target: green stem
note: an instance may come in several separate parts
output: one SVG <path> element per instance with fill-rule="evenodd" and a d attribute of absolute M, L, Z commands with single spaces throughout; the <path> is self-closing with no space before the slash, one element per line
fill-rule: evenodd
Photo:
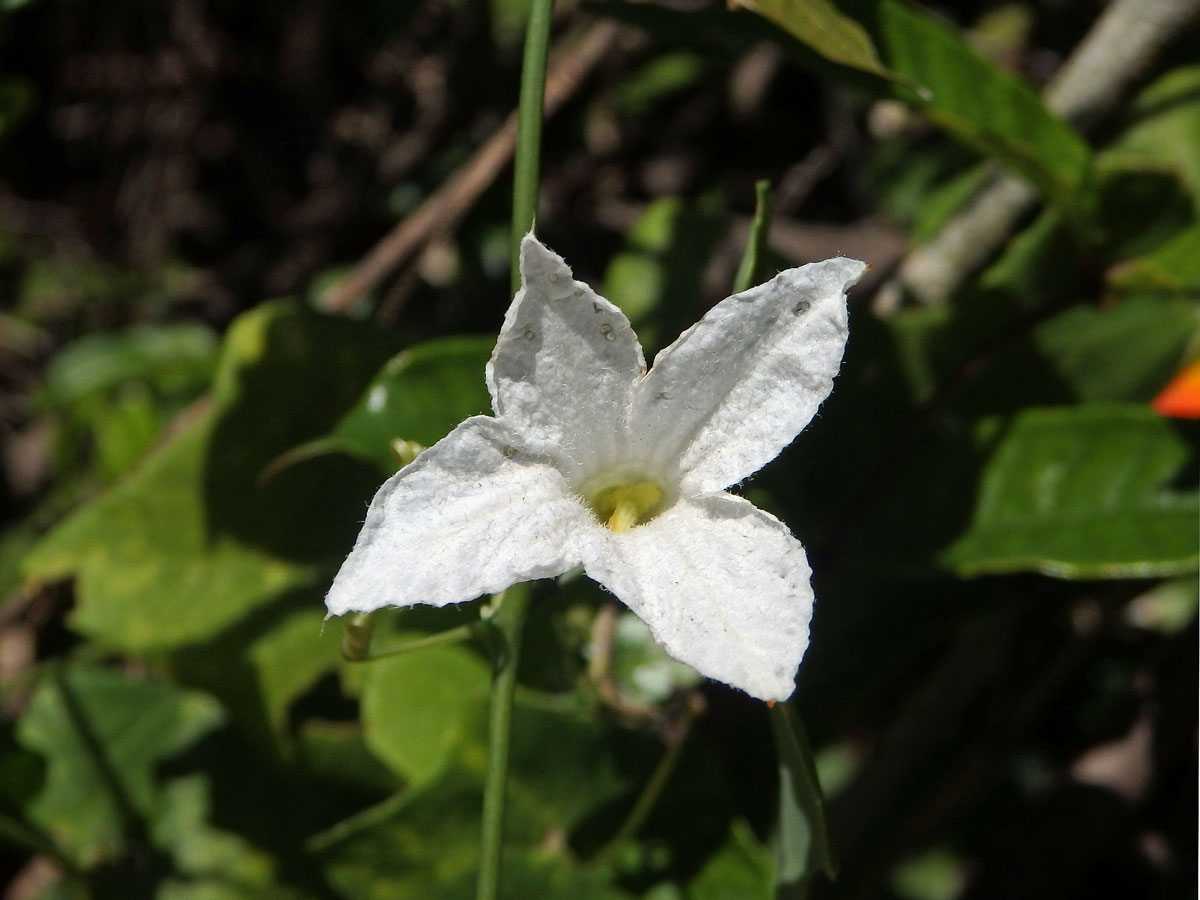
<path fill-rule="evenodd" d="M 418 638 L 358 656 L 348 656 L 344 644 L 343 653 L 348 662 L 370 662 L 380 659 L 443 644 L 460 642 L 475 637 L 484 637 L 483 632 L 492 626 L 485 622 L 474 622 L 451 628 L 441 632 L 434 633 L 422 638 Z"/>
<path fill-rule="evenodd" d="M 485 776 L 480 864 L 476 900 L 496 900 L 498 894 L 512 717 L 522 634 L 529 604 L 529 590 L 525 588 L 507 591 L 490 621 L 495 627 L 500 651 L 497 655 L 490 698 L 487 766 Z M 519 259 L 521 238 L 533 227 L 538 195 L 541 139 L 546 69 L 554 0 L 533 0 L 527 27 L 518 112 L 518 129 L 515 153 L 511 266 L 511 286 L 514 294 L 520 287 Z"/>
<path fill-rule="evenodd" d="M 501 651 L 496 660 L 491 690 L 488 733 L 488 752 L 484 790 L 481 856 L 476 900 L 495 900 L 498 894 L 512 717 L 522 634 L 528 609 L 530 593 L 526 587 L 507 592 L 491 620 L 501 637 Z"/>
<path fill-rule="evenodd" d="M 770 220 L 770 183 L 765 180 L 758 180 L 756 184 L 756 208 L 746 247 L 734 280 L 733 293 L 741 293 L 756 284 L 756 274 L 761 265 L 761 258 L 767 242 Z"/>
<path fill-rule="evenodd" d="M 370 656 L 370 648 L 374 627 L 374 612 L 354 614 L 344 620 L 344 627 L 341 651 L 344 659 L 353 662 L 365 661 Z"/>
<path fill-rule="evenodd" d="M 679 718 L 673 725 L 663 754 L 626 818 L 615 834 L 608 840 L 593 857 L 598 858 L 605 856 L 638 834 L 656 805 L 677 767 L 694 721 L 704 711 L 704 702 L 694 693 L 683 708 Z"/>
<path fill-rule="evenodd" d="M 515 154 L 512 232 L 512 249 L 511 288 L 514 294 L 520 286 L 519 257 L 521 238 L 532 228 L 535 219 L 538 189 L 545 80 L 553 5 L 553 0 L 533 0 L 527 27 L 518 112 L 518 130 Z"/>

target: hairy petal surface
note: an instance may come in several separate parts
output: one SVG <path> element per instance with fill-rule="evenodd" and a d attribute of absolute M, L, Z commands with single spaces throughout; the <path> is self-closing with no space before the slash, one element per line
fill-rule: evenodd
<path fill-rule="evenodd" d="M 743 480 L 777 455 L 811 419 L 832 388 L 833 379 L 840 366 L 847 335 L 846 289 L 863 274 L 867 265 L 856 260 L 837 258 L 785 271 L 768 282 L 722 301 L 658 355 L 650 372 L 638 386 L 633 403 L 630 435 L 659 466 L 671 466 L 680 474 L 683 491 L 701 493 L 720 490 Z"/>
<path fill-rule="evenodd" d="M 454 431 L 384 483 L 372 501 L 362 531 L 327 595 L 326 604 L 332 615 L 417 604 L 440 606 L 494 593 L 522 581 L 558 575 L 580 564 L 576 538 L 600 527 L 591 513 L 570 491 L 554 459 L 528 452 L 519 435 L 494 418 L 479 416 L 464 421 Z"/>
<path fill-rule="evenodd" d="M 520 258 L 522 286 L 506 316 L 493 357 L 487 367 L 487 381 L 496 414 L 523 434 L 527 440 L 558 448 L 585 473 L 613 462 L 620 452 L 634 383 L 645 369 L 643 353 L 627 318 L 617 307 L 574 278 L 564 261 L 529 234 L 522 241 Z"/>
<path fill-rule="evenodd" d="M 763 700 L 783 700 L 793 693 L 795 674 L 807 646 L 813 598 L 809 582 L 811 574 L 803 548 L 782 523 L 741 498 L 722 493 L 682 499 L 653 521 L 622 534 L 595 532 L 582 553 L 586 573 L 609 589 L 649 625 L 655 637 L 672 656 L 698 670 L 701 674 L 729 684 Z"/>

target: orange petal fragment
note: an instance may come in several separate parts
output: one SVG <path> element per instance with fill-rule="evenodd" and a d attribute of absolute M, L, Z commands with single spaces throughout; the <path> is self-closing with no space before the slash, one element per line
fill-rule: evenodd
<path fill-rule="evenodd" d="M 1152 401 L 1152 408 L 1161 415 L 1179 418 L 1200 419 L 1200 358 L 1197 358 L 1178 373 L 1171 381 Z"/>

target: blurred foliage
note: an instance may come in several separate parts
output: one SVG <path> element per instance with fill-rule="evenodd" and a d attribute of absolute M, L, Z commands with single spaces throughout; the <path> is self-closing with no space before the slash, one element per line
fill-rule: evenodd
<path fill-rule="evenodd" d="M 1200 34 L 1185 30 L 1087 137 L 1048 111 L 1038 87 L 1093 23 L 1088 4 L 982 2 L 932 9 L 899 0 L 758 0 L 739 5 L 606 2 L 560 10 L 564 39 L 599 18 L 627 29 L 547 126 L 539 233 L 634 321 L 650 356 L 728 292 L 748 232 L 756 179 L 770 178 L 777 213 L 759 274 L 844 251 L 874 264 L 851 300 L 851 342 L 833 394 L 795 446 L 744 488 L 807 543 L 819 602 L 794 701 L 771 711 L 668 660 L 635 619 L 617 616 L 609 652 L 597 635 L 611 599 L 582 578 L 535 583 L 517 701 L 503 884 L 509 898 L 949 898 L 1194 897 L 1199 426 L 1153 412 L 1152 400 L 1200 350 Z M 323 309 L 324 293 L 395 224 L 461 171 L 515 103 L 524 2 L 213 5 L 28 2 L 0 6 L 0 499 L 0 881 L 3 900 L 313 900 L 474 896 L 490 646 L 468 635 L 484 604 L 380 614 L 373 662 L 346 664 L 320 600 L 381 478 L 395 470 L 394 439 L 429 445 L 489 404 L 483 373 L 505 308 L 509 176 L 487 181 L 462 213 L 440 216 L 417 250 L 343 315 Z M 1032 183 L 1042 200 L 984 267 L 942 306 L 874 302 L 907 247 L 924 244 L 973 199 L 998 165 Z M 648 785 L 659 783 L 646 815 L 627 827 Z"/>

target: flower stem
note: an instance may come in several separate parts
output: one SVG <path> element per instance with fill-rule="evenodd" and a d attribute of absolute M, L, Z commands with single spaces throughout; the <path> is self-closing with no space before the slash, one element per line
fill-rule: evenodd
<path fill-rule="evenodd" d="M 741 293 L 756 284 L 756 277 L 761 264 L 761 259 L 766 246 L 770 220 L 770 183 L 765 180 L 758 180 L 755 185 L 756 195 L 756 208 L 750 231 L 748 242 L 735 277 L 733 288 L 733 293 Z"/>
<path fill-rule="evenodd" d="M 553 0 L 533 0 L 527 26 L 518 112 L 518 130 L 515 157 L 512 229 L 511 287 L 514 294 L 520 286 L 519 257 L 521 237 L 533 227 L 537 204 L 545 79 L 553 4 Z"/>
<path fill-rule="evenodd" d="M 530 592 L 527 588 L 509 589 L 491 620 L 501 636 L 501 650 L 496 659 L 490 698 L 488 734 L 488 753 L 485 777 L 480 865 L 476 896 L 478 900 L 496 900 L 498 890 L 512 718 L 522 633 L 529 604 Z"/>
<path fill-rule="evenodd" d="M 498 633 L 499 652 L 496 657 L 490 698 L 487 765 L 485 776 L 480 864 L 476 900 L 496 900 L 498 894 L 512 717 L 522 635 L 529 603 L 528 587 L 507 591 L 491 620 Z M 546 69 L 554 0 L 533 0 L 527 26 L 518 112 L 518 129 L 515 156 L 512 232 L 511 284 L 514 294 L 520 286 L 519 260 L 521 238 L 533 226 L 538 195 L 541 139 Z"/>
<path fill-rule="evenodd" d="M 693 692 L 687 696 L 678 719 L 664 736 L 666 745 L 662 756 L 626 818 L 615 834 L 596 852 L 594 859 L 606 856 L 627 841 L 635 837 L 645 823 L 661 796 L 677 767 L 695 719 L 704 712 L 705 704 L 699 693 Z"/>
<path fill-rule="evenodd" d="M 344 620 L 341 650 L 344 659 L 353 662 L 364 661 L 369 658 L 371 641 L 374 629 L 374 612 L 356 613 Z"/>
<path fill-rule="evenodd" d="M 401 643 L 397 645 L 383 648 L 373 651 L 368 650 L 362 655 L 351 656 L 346 649 L 346 642 L 343 643 L 343 656 L 349 662 L 371 662 L 376 660 L 448 643 L 455 643 L 477 637 L 486 639 L 484 633 L 491 625 L 485 622 L 472 622 Z"/>

